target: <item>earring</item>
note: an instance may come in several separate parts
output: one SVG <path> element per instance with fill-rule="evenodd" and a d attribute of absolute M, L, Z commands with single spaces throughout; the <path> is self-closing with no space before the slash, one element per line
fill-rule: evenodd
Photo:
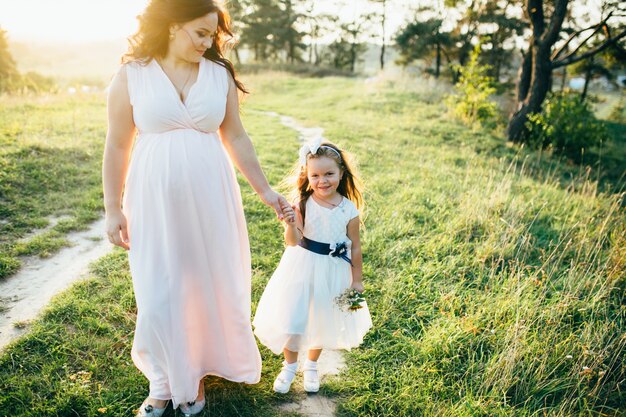
<path fill-rule="evenodd" d="M 175 34 L 174 32 L 170 32 L 169 37 L 169 39 L 170 41 L 175 39 Z"/>

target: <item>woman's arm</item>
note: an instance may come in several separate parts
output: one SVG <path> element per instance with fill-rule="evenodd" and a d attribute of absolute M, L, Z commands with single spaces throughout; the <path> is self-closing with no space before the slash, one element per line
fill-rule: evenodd
<path fill-rule="evenodd" d="M 122 66 L 110 85 L 107 104 L 108 108 L 108 128 L 104 153 L 102 170 L 104 197 L 104 204 L 106 215 L 106 231 L 110 241 L 118 246 L 129 249 L 129 240 L 126 219 L 121 209 L 122 193 L 126 176 L 133 139 L 136 131 L 132 114 L 132 108 L 128 94 L 126 68 Z"/>
<path fill-rule="evenodd" d="M 229 88 L 228 92 L 225 117 L 219 130 L 220 136 L 225 147 L 235 165 L 262 200 L 266 204 L 274 209 L 279 219 L 283 219 L 283 208 L 290 207 L 286 199 L 281 195 L 272 190 L 260 166 L 252 143 L 242 124 L 239 114 L 239 104 L 237 88 L 229 73 Z"/>
<path fill-rule="evenodd" d="M 364 287 L 362 279 L 362 256 L 359 231 L 360 225 L 359 217 L 357 216 L 349 221 L 347 228 L 347 237 L 352 241 L 351 250 L 351 260 L 353 265 L 352 270 L 352 282 L 351 287 L 362 293 L 364 291 Z"/>

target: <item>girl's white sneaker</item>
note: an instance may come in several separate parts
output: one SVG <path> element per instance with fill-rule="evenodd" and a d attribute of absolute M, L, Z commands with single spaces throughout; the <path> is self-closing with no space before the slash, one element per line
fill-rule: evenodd
<path fill-rule="evenodd" d="M 279 393 L 284 394 L 288 392 L 293 381 L 297 370 L 298 363 L 296 362 L 290 364 L 283 360 L 283 366 L 280 373 L 276 378 L 274 382 L 273 388 L 275 392 Z"/>
<path fill-rule="evenodd" d="M 165 407 L 161 408 L 157 408 L 152 405 L 146 403 L 147 400 L 144 400 L 135 417 L 161 417 L 165 411 L 169 402 L 169 400 Z"/>
<path fill-rule="evenodd" d="M 182 412 L 185 417 L 191 417 L 200 414 L 203 410 L 206 403 L 206 398 L 201 399 L 203 400 L 185 403 L 181 403 L 179 406 L 180 411 Z"/>
<path fill-rule="evenodd" d="M 320 383 L 317 368 L 317 362 L 307 359 L 304 364 L 303 368 L 304 390 L 310 393 L 315 393 L 319 391 Z"/>

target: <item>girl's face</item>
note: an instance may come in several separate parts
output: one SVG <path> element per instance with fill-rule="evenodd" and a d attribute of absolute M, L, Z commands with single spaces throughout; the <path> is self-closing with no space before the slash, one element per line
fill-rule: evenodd
<path fill-rule="evenodd" d="M 321 156 L 322 157 L 312 158 L 307 161 L 307 175 L 309 183 L 315 195 L 325 199 L 332 198 L 335 194 L 338 186 L 342 177 L 343 173 L 335 160 L 329 157 Z"/>
<path fill-rule="evenodd" d="M 205 51 L 211 47 L 217 32 L 218 24 L 218 14 L 214 12 L 185 23 L 179 26 L 175 26 L 170 29 L 174 35 L 174 39 L 170 40 L 169 51 L 174 54 L 177 58 L 192 62 L 199 62 Z"/>

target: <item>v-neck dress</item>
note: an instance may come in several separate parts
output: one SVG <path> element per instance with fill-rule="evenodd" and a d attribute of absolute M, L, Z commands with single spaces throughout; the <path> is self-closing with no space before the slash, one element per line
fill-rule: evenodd
<path fill-rule="evenodd" d="M 228 91 L 228 75 L 225 67 L 203 58 L 200 63 L 198 77 L 183 102 L 169 79 L 155 59 L 144 65 L 136 62 L 126 64 L 128 88 L 135 124 L 138 130 L 125 183 L 123 209 L 128 221 L 130 240 L 129 261 L 137 307 L 137 322 L 131 354 L 135 364 L 150 381 L 150 398 L 172 399 L 175 407 L 180 403 L 195 400 L 200 379 L 206 375 L 216 375 L 235 382 L 256 383 L 260 380 L 261 360 L 250 322 L 251 266 L 249 243 L 240 192 L 232 164 L 217 132 L 224 118 Z"/>

